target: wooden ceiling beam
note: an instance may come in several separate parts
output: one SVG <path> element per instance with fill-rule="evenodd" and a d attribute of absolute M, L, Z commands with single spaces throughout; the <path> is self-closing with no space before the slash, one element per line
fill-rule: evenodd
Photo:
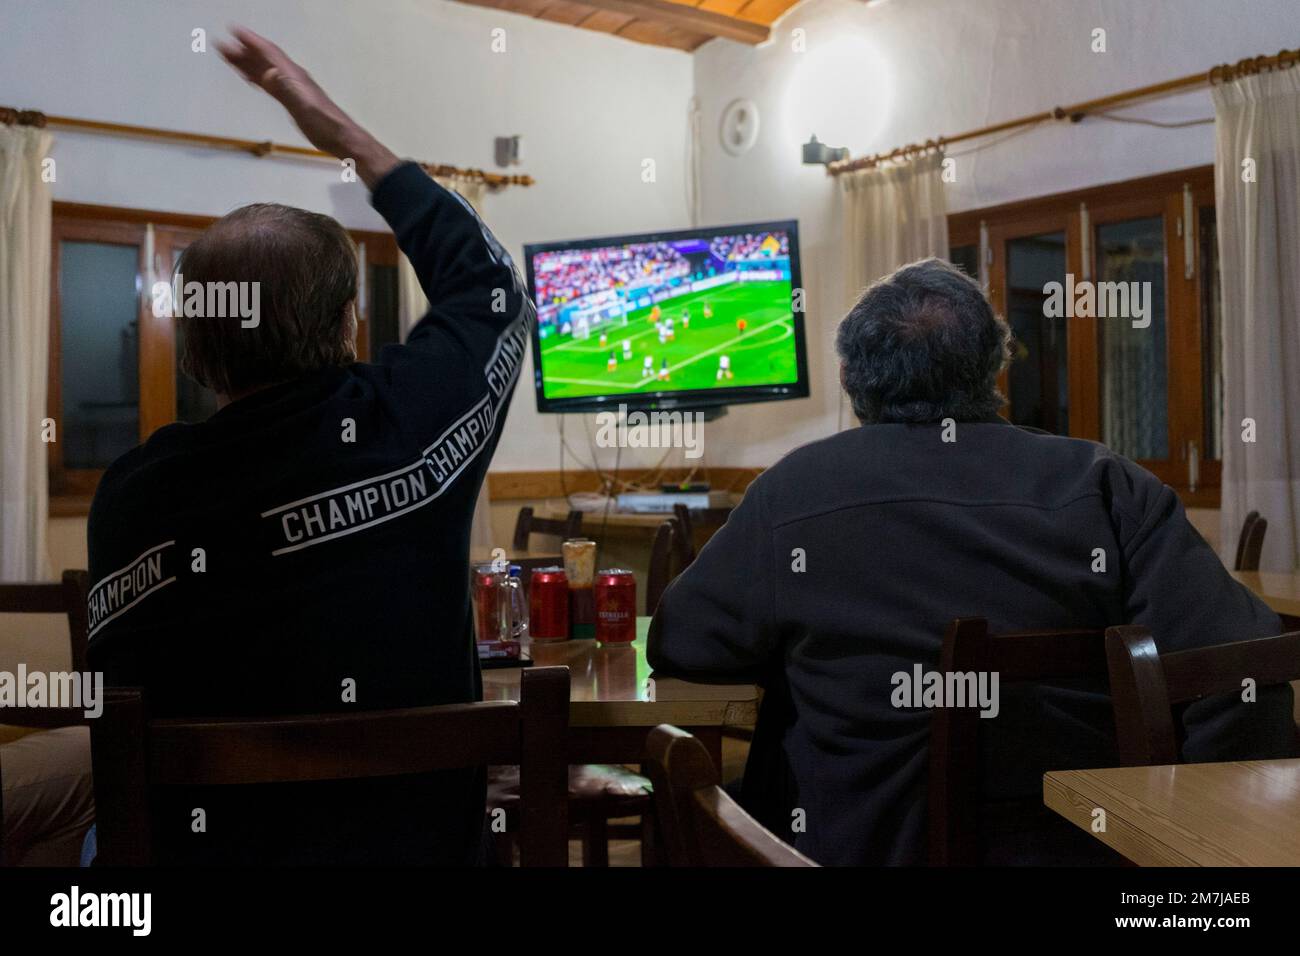
<path fill-rule="evenodd" d="M 674 27 L 688 32 L 729 39 L 751 45 L 757 45 L 769 39 L 770 28 L 764 25 L 666 0 L 580 0 L 583 4 L 602 10 L 634 17 L 645 21 Z"/>

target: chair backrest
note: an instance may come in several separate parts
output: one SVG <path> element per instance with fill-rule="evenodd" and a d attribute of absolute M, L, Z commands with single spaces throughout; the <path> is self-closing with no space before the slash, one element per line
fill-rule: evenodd
<path fill-rule="evenodd" d="M 1240 693 L 1244 679 L 1251 678 L 1259 688 L 1300 679 L 1300 631 L 1266 637 L 1160 654 L 1148 628 L 1129 625 L 1107 628 L 1106 643 L 1112 696 L 1121 760 L 1124 766 L 1147 766 L 1180 763 L 1179 733 L 1174 708 L 1216 694 Z"/>
<path fill-rule="evenodd" d="M 659 725 L 647 737 L 648 771 L 653 782 L 656 817 L 670 866 L 742 867 L 799 867 L 818 865 L 776 837 L 745 812 L 720 786 L 718 772 L 701 741 L 672 725 Z"/>
<path fill-rule="evenodd" d="M 1233 569 L 1238 571 L 1243 570 L 1243 558 L 1252 527 L 1259 518 L 1259 511 L 1252 510 L 1245 516 L 1237 545 Z"/>
<path fill-rule="evenodd" d="M 1239 542 L 1238 557 L 1235 570 L 1242 571 L 1258 571 L 1260 567 L 1260 561 L 1263 543 L 1268 525 L 1268 520 L 1253 512 L 1255 520 L 1249 523 L 1249 527 L 1244 527 L 1242 538 Z"/>
<path fill-rule="evenodd" d="M 694 561 L 695 555 L 693 524 L 689 508 L 684 503 L 678 503 L 673 506 L 674 515 L 678 525 L 679 537 L 676 543 L 676 547 L 679 563 L 683 569 Z"/>
<path fill-rule="evenodd" d="M 553 519 L 537 517 L 532 506 L 524 506 L 519 509 L 512 545 L 516 551 L 528 551 L 530 535 L 534 533 L 558 536 L 562 539 L 580 537 L 583 515 L 579 510 L 571 509 L 565 519 Z"/>
<path fill-rule="evenodd" d="M 70 639 L 71 670 L 83 672 L 86 668 L 86 650 L 88 639 L 88 573 L 84 570 L 64 570 L 60 583 L 0 583 L 0 613 L 32 613 L 65 614 L 68 619 Z"/>
<path fill-rule="evenodd" d="M 1007 683 L 1106 677 L 1107 666 L 1103 633 L 1100 629 L 1052 630 L 992 635 L 984 618 L 955 619 L 947 629 L 942 643 L 939 670 L 944 673 L 998 673 L 1000 687 Z M 975 865 L 980 861 L 981 845 L 980 715 L 977 707 L 936 707 L 931 719 L 928 802 L 929 863 L 936 866 Z"/>
<path fill-rule="evenodd" d="M 498 701 L 367 712 L 253 719 L 150 719 L 140 690 L 110 690 L 103 714 L 91 726 L 99 862 L 108 865 L 150 865 L 153 861 L 150 787 L 165 785 L 243 785 L 370 778 L 500 764 L 519 764 L 521 796 L 520 853 L 524 866 L 567 866 L 567 791 L 566 742 L 569 707 L 569 675 L 566 666 L 523 670 L 520 702 Z"/>
<path fill-rule="evenodd" d="M 708 530 L 710 534 L 725 524 L 733 508 L 729 507 L 698 509 L 693 511 L 684 504 L 678 502 L 674 507 L 674 515 L 678 522 L 681 530 L 681 538 L 677 547 L 680 562 L 683 569 L 692 563 L 696 555 L 695 537 L 697 530 Z"/>
<path fill-rule="evenodd" d="M 676 520 L 669 519 L 662 522 L 656 530 L 652 545 L 646 585 L 645 610 L 646 615 L 653 615 L 665 590 L 673 578 L 682 568 L 680 560 L 675 560 L 677 553 L 675 543 L 681 536 L 679 530 L 680 526 Z"/>

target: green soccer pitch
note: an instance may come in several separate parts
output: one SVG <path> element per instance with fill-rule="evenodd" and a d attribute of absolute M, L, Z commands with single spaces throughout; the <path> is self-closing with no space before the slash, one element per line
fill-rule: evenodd
<path fill-rule="evenodd" d="M 542 340 L 541 351 L 545 396 L 549 399 L 612 394 L 686 390 L 794 383 L 798 377 L 789 281 L 762 281 L 732 284 L 663 301 L 661 320 L 674 319 L 674 339 L 661 344 L 648 307 L 629 312 L 626 326 L 620 319 L 593 329 L 586 340 L 556 333 Z M 732 377 L 718 379 L 719 356 L 728 355 Z M 668 381 L 658 378 L 664 358 L 668 360 Z M 631 342 L 631 360 L 624 359 L 623 340 Z M 643 365 L 647 356 L 651 357 L 654 371 L 647 373 Z M 618 363 L 612 371 L 607 367 L 611 351 Z M 705 319 L 702 308 L 707 301 L 713 317 Z M 683 325 L 683 312 L 690 309 L 689 328 Z M 746 331 L 740 332 L 736 322 L 743 317 L 746 321 Z M 600 346 L 600 333 L 607 334 L 607 345 Z"/>

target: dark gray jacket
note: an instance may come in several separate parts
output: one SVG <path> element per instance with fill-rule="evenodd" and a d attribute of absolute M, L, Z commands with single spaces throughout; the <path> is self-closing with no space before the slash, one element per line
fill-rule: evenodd
<path fill-rule="evenodd" d="M 826 864 L 913 863 L 924 862 L 929 710 L 892 706 L 892 674 L 936 668 L 944 628 L 954 617 L 986 617 L 995 631 L 1137 624 L 1149 625 L 1162 652 L 1279 633 L 1279 618 L 1232 577 L 1187 519 L 1175 493 L 1147 471 L 1094 442 L 1049 435 L 995 421 L 957 424 L 954 442 L 944 442 L 940 425 L 873 425 L 852 429 L 795 450 L 754 482 L 729 520 L 665 594 L 650 631 L 649 658 L 654 669 L 717 681 L 761 680 L 785 703 L 781 714 L 766 702 L 745 782 L 746 798 L 765 823 L 815 859 Z M 1044 770 L 1118 765 L 1105 686 L 1002 687 L 1000 714 L 988 723 L 986 787 L 996 797 L 1035 796 Z M 1185 757 L 1197 761 L 1291 755 L 1295 744 L 1291 688 L 1262 688 L 1257 704 L 1217 698 L 1187 708 Z M 806 832 L 791 834 L 791 806 L 805 811 Z"/>

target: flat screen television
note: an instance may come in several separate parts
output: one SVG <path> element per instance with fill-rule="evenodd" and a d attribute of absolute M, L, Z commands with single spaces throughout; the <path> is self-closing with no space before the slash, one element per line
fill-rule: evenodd
<path fill-rule="evenodd" d="M 539 313 L 532 342 L 537 406 L 541 412 L 600 411 L 625 405 L 630 409 L 702 408 L 809 396 L 797 223 L 793 220 L 525 245 L 528 286 Z"/>

